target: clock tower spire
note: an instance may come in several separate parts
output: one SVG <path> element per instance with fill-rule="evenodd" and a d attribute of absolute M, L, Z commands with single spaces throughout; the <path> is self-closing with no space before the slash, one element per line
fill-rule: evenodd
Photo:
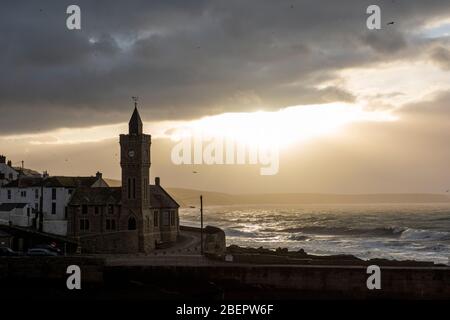
<path fill-rule="evenodd" d="M 152 220 L 153 221 L 150 209 L 149 181 L 151 136 L 143 133 L 143 124 L 137 108 L 137 97 L 133 97 L 134 105 L 134 110 L 129 123 L 129 134 L 121 134 L 120 137 L 122 178 L 121 201 L 122 205 L 121 216 L 121 224 L 122 230 L 126 230 L 136 232 L 138 237 L 139 251 L 144 252 L 150 252 L 154 247 L 155 240 Z"/>
<path fill-rule="evenodd" d="M 131 118 L 129 122 L 129 135 L 133 134 L 138 135 L 143 133 L 143 124 L 138 111 L 137 106 L 138 97 L 132 97 L 135 106 L 134 111 Z"/>

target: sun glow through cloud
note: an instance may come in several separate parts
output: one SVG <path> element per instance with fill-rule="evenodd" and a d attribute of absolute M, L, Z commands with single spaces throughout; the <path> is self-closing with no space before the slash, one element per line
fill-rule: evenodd
<path fill-rule="evenodd" d="M 145 123 L 145 131 L 151 134 L 153 138 L 168 138 L 174 140 L 187 136 L 200 136 L 204 139 L 216 138 L 223 138 L 232 139 L 239 143 L 272 147 L 272 146 L 283 147 L 298 141 L 304 141 L 312 138 L 334 133 L 345 125 L 356 122 L 379 121 L 392 121 L 397 119 L 387 111 L 366 111 L 360 105 L 340 103 L 329 103 L 331 104 L 296 106 L 289 107 L 272 112 L 266 111 L 242 113 L 228 113 L 216 115 L 190 121 L 168 121 Z M 127 131 L 127 124 L 119 124 L 82 128 L 64 128 L 45 133 L 8 136 L 3 138 L 9 140 L 22 140 L 34 145 L 53 144 L 67 144 L 88 143 L 117 138 L 118 135 Z"/>
<path fill-rule="evenodd" d="M 339 103 L 332 103 L 328 104 L 300 106 L 293 106 L 273 112 L 229 113 L 207 117 L 188 123 L 172 133 L 172 138 L 175 140 L 185 136 L 194 136 L 199 135 L 209 138 L 220 137 L 229 138 L 241 143 L 265 146 L 286 146 L 295 142 L 307 140 L 316 137 L 334 133 L 340 128 L 350 123 L 370 121 L 394 121 L 396 117 L 385 111 L 366 111 L 358 105 Z"/>

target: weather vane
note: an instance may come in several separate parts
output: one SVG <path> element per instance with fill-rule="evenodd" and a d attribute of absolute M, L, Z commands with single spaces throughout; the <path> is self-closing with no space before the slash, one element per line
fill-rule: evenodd
<path fill-rule="evenodd" d="M 138 98 L 137 96 L 132 96 L 132 99 L 134 102 L 135 107 L 137 108 L 137 104 Z"/>

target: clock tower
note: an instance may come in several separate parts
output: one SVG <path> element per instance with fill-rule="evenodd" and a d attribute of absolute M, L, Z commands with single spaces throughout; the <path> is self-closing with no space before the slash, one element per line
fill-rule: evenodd
<path fill-rule="evenodd" d="M 135 108 L 129 123 L 129 133 L 120 135 L 121 158 L 120 163 L 122 171 L 121 204 L 121 208 L 120 229 L 132 232 L 136 232 L 138 237 L 138 246 L 140 252 L 148 252 L 154 249 L 155 241 L 154 225 L 150 209 L 149 181 L 151 136 L 143 133 L 143 124 L 137 108 L 137 98 L 133 98 L 135 102 Z"/>

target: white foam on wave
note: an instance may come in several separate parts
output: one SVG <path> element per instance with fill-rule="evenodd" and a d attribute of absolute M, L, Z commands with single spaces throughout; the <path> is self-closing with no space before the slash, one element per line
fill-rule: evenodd
<path fill-rule="evenodd" d="M 450 234 L 449 232 L 437 231 L 418 229 L 409 228 L 405 230 L 401 233 L 400 239 L 403 240 L 450 240 Z"/>

